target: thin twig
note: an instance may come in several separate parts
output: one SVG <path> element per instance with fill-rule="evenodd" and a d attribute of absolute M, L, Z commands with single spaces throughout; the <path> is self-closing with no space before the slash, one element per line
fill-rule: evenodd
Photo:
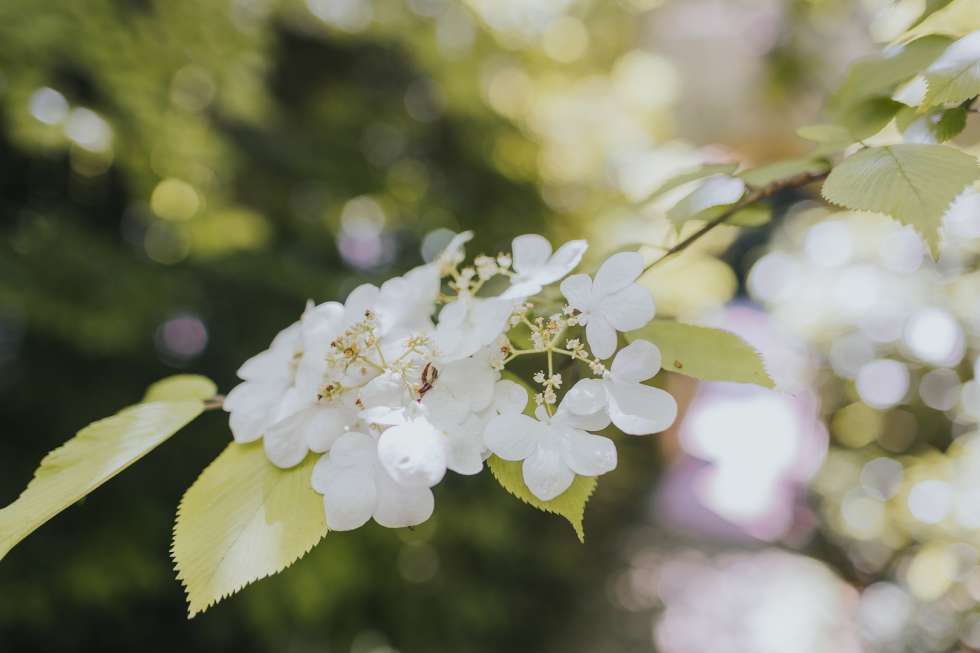
<path fill-rule="evenodd" d="M 222 408 L 225 397 L 224 395 L 218 394 L 204 402 L 204 410 L 216 410 Z"/>
<path fill-rule="evenodd" d="M 781 180 L 777 180 L 764 187 L 753 190 L 742 199 L 724 212 L 706 223 L 700 229 L 669 249 L 659 258 L 646 266 L 644 273 L 668 258 L 684 250 L 699 239 L 743 209 L 761 200 L 769 198 L 786 189 L 801 187 L 827 177 L 829 171 L 818 173 L 806 172 Z"/>

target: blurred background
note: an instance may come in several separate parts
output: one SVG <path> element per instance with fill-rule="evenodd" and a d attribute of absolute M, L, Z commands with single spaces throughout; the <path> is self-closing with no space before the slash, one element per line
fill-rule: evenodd
<path fill-rule="evenodd" d="M 848 63 L 901 31 L 927 7 L 925 0 L 94 0 L 2 0 L 0 9 L 0 505 L 15 499 L 43 455 L 84 425 L 138 399 L 149 382 L 184 369 L 209 375 L 228 390 L 238 365 L 298 316 L 306 299 L 341 299 L 358 283 L 380 280 L 417 263 L 426 234 L 438 229 L 476 229 L 474 252 L 503 250 L 517 233 L 590 238 L 592 264 L 620 246 L 671 244 L 665 210 L 677 196 L 644 201 L 667 177 L 705 162 L 763 163 L 805 151 L 794 129 L 813 120 Z M 301 562 L 189 621 L 168 554 L 171 523 L 181 494 L 230 439 L 225 416 L 211 412 L 137 465 L 32 535 L 0 564 L 0 651 L 259 651 L 377 653 L 526 651 L 712 653 L 980 651 L 980 384 L 980 272 L 980 196 L 965 195 L 947 217 L 949 244 L 939 265 L 929 259 L 916 235 L 881 217 L 833 214 L 802 192 L 775 197 L 773 222 L 755 229 L 724 228 L 644 279 L 656 295 L 659 315 L 731 328 L 762 350 L 782 391 L 667 378 L 685 410 L 682 421 L 662 437 L 620 439 L 620 469 L 602 479 L 586 511 L 587 542 L 581 546 L 566 523 L 516 502 L 488 475 L 449 478 L 438 488 L 436 517 L 412 532 L 368 528 L 330 535 Z"/>

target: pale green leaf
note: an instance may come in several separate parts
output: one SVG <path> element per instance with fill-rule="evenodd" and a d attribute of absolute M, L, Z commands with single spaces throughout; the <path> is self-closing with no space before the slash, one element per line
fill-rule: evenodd
<path fill-rule="evenodd" d="M 585 505 L 596 487 L 596 478 L 577 476 L 570 487 L 564 493 L 549 501 L 541 501 L 527 487 L 523 478 L 522 461 L 506 461 L 493 455 L 486 461 L 492 474 L 509 493 L 535 508 L 564 517 L 572 526 L 580 541 L 584 542 L 584 529 L 583 524 Z"/>
<path fill-rule="evenodd" d="M 880 132 L 905 105 L 890 98 L 876 97 L 858 102 L 836 115 L 836 120 L 851 136 L 852 142 L 861 141 Z"/>
<path fill-rule="evenodd" d="M 909 107 L 900 112 L 896 118 L 896 125 L 903 134 L 906 142 L 915 143 L 943 143 L 955 137 L 965 129 L 966 123 L 966 109 L 962 107 L 935 110 L 924 114 L 913 108 Z"/>
<path fill-rule="evenodd" d="M 815 143 L 841 145 L 845 147 L 856 141 L 852 137 L 848 129 L 838 124 L 815 124 L 801 127 L 797 130 L 797 134 L 802 138 Z"/>
<path fill-rule="evenodd" d="M 644 202 L 649 202 L 665 194 L 669 191 L 688 183 L 714 175 L 721 174 L 727 175 L 733 173 L 738 167 L 737 163 L 729 164 L 706 164 L 688 172 L 682 173 L 670 178 L 663 183 L 644 200 Z"/>
<path fill-rule="evenodd" d="M 931 35 L 941 35 L 958 38 L 980 29 L 980 0 L 954 0 L 946 6 L 936 11 L 899 37 L 896 41 L 906 43 Z"/>
<path fill-rule="evenodd" d="M 782 161 L 755 168 L 743 172 L 738 175 L 751 187 L 762 188 L 774 182 L 804 174 L 821 174 L 830 169 L 830 165 L 826 160 L 819 158 L 805 157 Z"/>
<path fill-rule="evenodd" d="M 706 179 L 701 185 L 681 200 L 667 212 L 667 217 L 674 225 L 679 226 L 690 220 L 710 220 L 720 215 L 736 202 L 741 199 L 745 191 L 745 183 L 741 178 L 724 175 L 716 175 Z"/>
<path fill-rule="evenodd" d="M 897 86 L 918 74 L 939 57 L 952 40 L 942 36 L 930 36 L 911 43 L 897 51 L 892 50 L 858 61 L 850 67 L 845 80 L 839 89 L 828 101 L 828 110 L 836 123 L 838 117 L 863 101 L 877 97 L 890 97 Z"/>
<path fill-rule="evenodd" d="M 737 335 L 728 331 L 667 320 L 653 320 L 649 325 L 626 336 L 631 341 L 644 339 L 654 343 L 662 353 L 663 369 L 707 381 L 723 381 L 755 384 L 767 388 L 773 388 L 774 384 L 759 353 Z"/>
<path fill-rule="evenodd" d="M 217 388 L 213 381 L 203 376 L 187 374 L 170 376 L 155 383 L 148 388 L 143 400 L 144 402 L 163 401 L 198 400 L 204 401 L 213 397 L 217 394 Z"/>
<path fill-rule="evenodd" d="M 726 224 L 742 227 L 758 227 L 769 223 L 772 218 L 772 209 L 770 205 L 761 202 L 757 202 L 734 213 L 731 217 L 727 219 Z"/>
<path fill-rule="evenodd" d="M 935 61 L 929 66 L 925 73 L 927 91 L 921 106 L 928 107 L 938 105 L 959 104 L 980 94 L 980 32 L 970 34 L 954 43 Z"/>
<path fill-rule="evenodd" d="M 980 176 L 980 172 L 975 157 L 950 147 L 939 145 L 906 144 L 865 149 L 849 157 L 835 167 L 823 186 L 824 197 L 832 203 L 852 209 L 885 213 L 917 229 L 927 241 L 934 257 L 938 256 L 939 230 L 944 213 L 955 197 Z"/>
<path fill-rule="evenodd" d="M 269 461 L 261 444 L 244 445 L 232 443 L 205 470 L 185 494 L 179 507 L 175 526 L 172 553 L 178 577 L 185 587 L 190 618 L 254 581 L 279 572 L 310 551 L 327 533 L 322 497 L 313 490 L 310 479 L 316 456 L 308 456 L 304 462 L 288 470 L 279 469 Z"/>
<path fill-rule="evenodd" d="M 73 438 L 44 457 L 32 480 L 17 500 L 0 511 L 0 560 L 16 544 L 51 518 L 94 490 L 160 444 L 200 414 L 204 408 L 203 401 L 191 400 L 150 402 L 131 406 L 111 417 L 94 422 L 83 429 Z"/>

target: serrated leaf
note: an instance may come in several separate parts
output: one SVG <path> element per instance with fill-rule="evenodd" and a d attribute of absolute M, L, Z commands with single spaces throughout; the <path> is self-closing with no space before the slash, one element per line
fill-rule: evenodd
<path fill-rule="evenodd" d="M 861 141 L 880 132 L 905 105 L 890 98 L 880 97 L 875 97 L 856 103 L 838 114 L 836 118 L 837 122 L 848 131 L 854 141 Z"/>
<path fill-rule="evenodd" d="M 695 169 L 675 176 L 668 179 L 649 195 L 643 202 L 649 202 L 665 194 L 670 191 L 683 185 L 709 176 L 721 174 L 728 175 L 734 172 L 738 167 L 737 163 L 729 164 L 709 164 L 703 165 Z"/>
<path fill-rule="evenodd" d="M 849 69 L 844 82 L 828 103 L 828 111 L 834 119 L 864 100 L 876 97 L 890 97 L 899 84 L 912 78 L 940 56 L 952 40 L 943 36 L 929 36 L 910 43 L 898 50 L 894 49 L 856 62 Z"/>
<path fill-rule="evenodd" d="M 322 498 L 312 488 L 311 475 L 316 456 L 309 456 L 298 466 L 285 470 L 276 467 L 268 459 L 261 444 L 244 445 L 232 443 L 204 471 L 187 491 L 180 504 L 174 529 L 172 553 L 178 578 L 184 585 L 188 602 L 188 615 L 192 617 L 252 582 L 283 570 L 311 550 L 327 533 Z"/>
<path fill-rule="evenodd" d="M 980 2 L 976 0 L 954 0 L 949 4 L 933 13 L 895 40 L 900 43 L 906 43 L 930 35 L 942 35 L 957 38 L 980 29 Z"/>
<path fill-rule="evenodd" d="M 930 144 L 943 143 L 955 137 L 965 129 L 966 123 L 966 110 L 963 106 L 950 109 L 933 111 L 924 114 L 912 108 L 907 108 L 900 112 L 896 119 L 896 125 L 902 133 L 905 142 L 910 143 Z"/>
<path fill-rule="evenodd" d="M 854 140 L 849 131 L 845 127 L 835 124 L 815 124 L 801 127 L 797 130 L 797 134 L 803 139 L 817 143 L 824 144 L 840 144 L 844 146 L 851 144 Z"/>
<path fill-rule="evenodd" d="M 206 400 L 217 395 L 217 388 L 213 381 L 201 375 L 182 374 L 171 376 L 156 382 L 149 387 L 143 399 L 143 403 L 157 401 Z"/>
<path fill-rule="evenodd" d="M 929 245 L 934 257 L 938 257 L 939 231 L 944 213 L 955 197 L 980 176 L 980 170 L 974 157 L 951 147 L 936 145 L 905 144 L 865 149 L 847 158 L 835 167 L 823 185 L 823 195 L 830 202 L 851 209 L 885 213 L 917 229 Z"/>
<path fill-rule="evenodd" d="M 762 166 L 742 172 L 738 175 L 751 187 L 760 188 L 767 186 L 773 182 L 808 173 L 813 174 L 820 174 L 830 169 L 830 165 L 825 159 L 809 157 L 791 159 Z"/>
<path fill-rule="evenodd" d="M 718 329 L 667 320 L 653 320 L 650 325 L 626 335 L 628 340 L 646 339 L 652 342 L 660 349 L 665 370 L 707 381 L 721 381 L 753 384 L 773 389 L 774 383 L 767 371 L 761 356 L 756 350 L 734 333 Z"/>
<path fill-rule="evenodd" d="M 745 184 L 742 179 L 725 175 L 715 175 L 708 178 L 697 188 L 681 200 L 667 212 L 667 217 L 677 227 L 690 220 L 710 220 L 720 215 L 744 196 Z"/>
<path fill-rule="evenodd" d="M 956 104 L 961 103 L 980 94 L 980 32 L 974 32 L 955 42 L 937 59 L 927 68 L 925 75 L 927 91 L 921 106 L 928 107 L 944 104 Z"/>
<path fill-rule="evenodd" d="M 487 462 L 489 469 L 498 482 L 511 494 L 535 508 L 564 517 L 572 526 L 581 542 L 584 542 L 584 530 L 583 523 L 585 506 L 596 486 L 596 478 L 577 476 L 570 487 L 564 493 L 549 501 L 541 501 L 527 487 L 523 478 L 522 463 L 518 461 L 506 461 L 492 454 Z"/>
<path fill-rule="evenodd" d="M 760 202 L 758 202 L 738 211 L 731 216 L 726 222 L 728 225 L 743 227 L 758 227 L 769 223 L 772 218 L 772 209 L 770 205 Z"/>
<path fill-rule="evenodd" d="M 45 456 L 30 483 L 17 500 L 0 511 L 0 560 L 14 546 L 37 528 L 145 455 L 199 415 L 205 409 L 201 400 L 176 401 L 159 401 L 131 406 L 108 418 L 97 421 L 83 428 L 75 437 Z"/>

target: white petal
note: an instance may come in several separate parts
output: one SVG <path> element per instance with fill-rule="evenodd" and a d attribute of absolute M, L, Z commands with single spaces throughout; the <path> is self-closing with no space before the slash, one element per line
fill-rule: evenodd
<path fill-rule="evenodd" d="M 610 404 L 609 413 L 613 423 L 623 432 L 632 435 L 643 435 L 664 431 L 672 425 L 677 415 L 677 404 L 673 397 L 664 390 L 640 384 L 610 381 L 607 386 L 610 396 Z"/>
<path fill-rule="evenodd" d="M 323 458 L 316 464 L 319 468 L 322 462 L 324 466 L 320 471 L 325 516 L 328 529 L 336 531 L 354 530 L 364 524 L 373 516 L 378 504 L 378 494 L 374 476 L 370 467 L 366 469 L 354 468 L 335 468 L 324 462 L 327 458 Z"/>
<path fill-rule="evenodd" d="M 313 410 L 313 414 L 303 427 L 303 435 L 310 449 L 315 452 L 320 453 L 328 451 L 340 436 L 344 434 L 355 421 L 356 416 L 342 406 L 336 405 L 318 406 Z"/>
<path fill-rule="evenodd" d="M 447 464 L 448 468 L 459 474 L 472 475 L 479 473 L 483 467 L 483 453 L 484 449 L 483 440 L 479 431 L 474 431 L 466 424 L 461 431 L 449 436 L 449 440 Z"/>
<path fill-rule="evenodd" d="M 538 440 L 539 433 L 542 426 L 538 421 L 528 416 L 517 413 L 505 413 L 492 418 L 488 423 L 484 432 L 484 441 L 488 449 L 501 458 L 509 461 L 523 460 L 529 456 Z"/>
<path fill-rule="evenodd" d="M 616 292 L 632 284 L 642 272 L 644 265 L 644 258 L 637 252 L 620 252 L 608 258 L 600 267 L 596 274 L 595 284 L 600 294 L 607 295 Z"/>
<path fill-rule="evenodd" d="M 380 291 L 377 287 L 370 284 L 362 284 L 354 289 L 348 296 L 344 304 L 345 310 L 345 323 L 349 325 L 360 322 L 364 319 L 366 310 L 374 309 L 380 295 Z"/>
<path fill-rule="evenodd" d="M 332 445 L 329 457 L 333 464 L 344 467 L 368 467 L 374 465 L 377 460 L 377 442 L 375 438 L 360 432 L 350 431 L 340 436 Z M 316 470 L 314 470 L 314 487 L 316 487 Z"/>
<path fill-rule="evenodd" d="M 642 339 L 635 341 L 617 353 L 610 368 L 611 373 L 616 380 L 639 383 L 655 376 L 661 368 L 662 358 L 659 348 L 651 342 Z"/>
<path fill-rule="evenodd" d="M 391 427 L 382 433 L 378 443 L 378 455 L 382 465 L 391 477 L 402 486 L 418 488 L 435 486 L 443 477 L 447 468 L 447 437 L 423 418 L 419 418 L 405 424 Z"/>
<path fill-rule="evenodd" d="M 637 284 L 633 284 L 611 295 L 607 295 L 602 298 L 597 309 L 616 330 L 625 332 L 641 328 L 650 322 L 655 314 L 655 306 L 653 298 L 649 290 Z"/>
<path fill-rule="evenodd" d="M 526 408 L 528 401 L 528 397 L 527 390 L 521 385 L 515 382 L 507 380 L 502 380 L 495 383 L 494 396 L 492 403 L 493 410 L 498 414 L 505 413 L 522 413 Z"/>
<path fill-rule="evenodd" d="M 529 275 L 546 264 L 552 253 L 552 247 L 549 241 L 541 235 L 535 234 L 527 234 L 513 238 L 512 245 L 513 268 L 516 272 L 523 275 Z"/>
<path fill-rule="evenodd" d="M 305 458 L 308 448 L 302 428 L 311 415 L 308 411 L 302 411 L 280 421 L 266 429 L 263 439 L 263 445 L 270 462 L 281 468 L 290 468 L 300 463 Z"/>
<path fill-rule="evenodd" d="M 387 372 L 374 378 L 361 389 L 359 396 L 365 408 L 388 407 L 396 407 L 403 404 L 406 392 L 404 383 L 400 375 L 393 372 Z"/>
<path fill-rule="evenodd" d="M 239 377 L 246 380 L 255 379 L 266 379 L 277 376 L 284 376 L 288 371 L 288 366 L 294 353 L 301 343 L 301 324 L 298 320 L 276 335 L 268 349 L 256 355 L 244 362 L 237 372 Z"/>
<path fill-rule="evenodd" d="M 573 240 L 562 245 L 549 260 L 544 268 L 536 276 L 539 283 L 546 285 L 558 280 L 565 276 L 579 264 L 588 247 L 586 240 Z"/>
<path fill-rule="evenodd" d="M 614 470 L 617 464 L 617 453 L 614 443 L 608 438 L 602 436 L 594 435 L 575 429 L 565 430 L 565 436 L 562 442 L 565 462 L 576 474 L 584 476 L 598 476 Z"/>
<path fill-rule="evenodd" d="M 587 311 L 591 310 L 593 303 L 593 283 L 588 274 L 577 274 L 568 277 L 561 283 L 560 288 L 561 292 L 565 298 L 569 305 L 582 311 Z"/>
<path fill-rule="evenodd" d="M 589 415 L 606 408 L 607 399 L 603 382 L 597 379 L 582 379 L 571 388 L 562 399 L 559 410 L 566 410 L 576 415 Z"/>
<path fill-rule="evenodd" d="M 556 447 L 539 447 L 533 454 L 524 461 L 522 469 L 525 483 L 530 491 L 538 498 L 544 501 L 554 499 L 568 489 L 574 479 L 574 473 L 563 459 L 560 448 Z"/>
<path fill-rule="evenodd" d="M 280 401 L 288 386 L 279 380 L 266 381 L 255 380 L 243 382 L 235 386 L 224 399 L 223 408 L 228 412 L 232 413 L 242 410 L 247 412 L 261 409 L 270 411 L 274 404 Z"/>
<path fill-rule="evenodd" d="M 607 359 L 615 352 L 617 343 L 616 330 L 600 315 L 595 315 L 589 321 L 586 327 L 586 337 L 592 352 L 598 359 Z"/>
<path fill-rule="evenodd" d="M 434 498 L 430 488 L 407 488 L 397 483 L 386 474 L 380 467 L 375 477 L 378 488 L 378 499 L 374 514 L 375 521 L 382 526 L 390 528 L 397 528 L 413 526 L 423 523 L 431 516 L 434 508 Z"/>
<path fill-rule="evenodd" d="M 229 420 L 229 424 L 232 432 L 234 441 L 240 443 L 245 443 L 252 442 L 260 438 L 269 422 L 269 415 L 267 410 L 261 409 L 257 410 L 237 410 L 231 413 Z"/>
<path fill-rule="evenodd" d="M 745 184 L 742 179 L 722 174 L 718 174 L 707 178 L 690 196 L 687 200 L 691 215 L 696 215 L 711 207 L 728 205 L 737 202 L 745 192 Z"/>
<path fill-rule="evenodd" d="M 609 426 L 610 422 L 609 414 L 607 408 L 596 412 L 584 415 L 576 415 L 569 413 L 563 416 L 567 425 L 573 428 L 585 431 L 600 431 Z"/>

